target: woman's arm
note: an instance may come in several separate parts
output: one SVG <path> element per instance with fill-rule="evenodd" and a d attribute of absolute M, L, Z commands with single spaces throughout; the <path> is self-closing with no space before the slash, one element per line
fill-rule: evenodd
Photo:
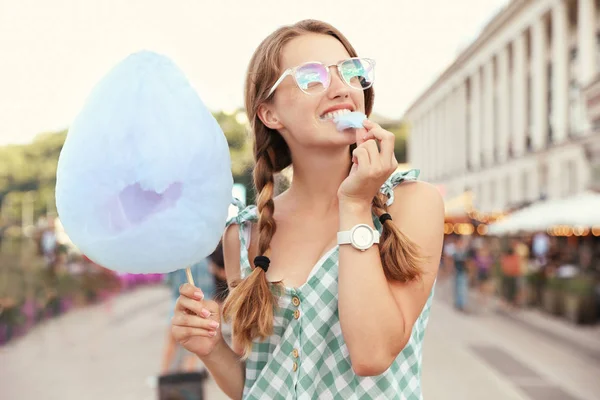
<path fill-rule="evenodd" d="M 233 399 L 242 399 L 245 380 L 245 364 L 240 357 L 242 350 L 235 340 L 235 335 L 233 335 L 233 349 L 222 339 L 212 352 L 206 356 L 200 357 L 223 392 Z M 241 278 L 240 269 L 240 253 L 239 226 L 235 225 L 231 225 L 226 230 L 223 237 L 223 251 L 225 267 L 225 272 L 231 293 L 233 283 Z"/>
<path fill-rule="evenodd" d="M 200 358 L 210 372 L 215 381 L 224 393 L 232 399 L 242 399 L 245 380 L 245 363 L 241 361 L 239 355 L 235 353 L 223 339 L 222 339 L 212 352 L 207 356 Z"/>
<path fill-rule="evenodd" d="M 377 244 L 363 253 L 349 245 L 340 246 L 339 254 L 339 316 L 343 335 L 349 351 L 353 369 L 357 375 L 366 376 L 379 375 L 386 370 L 408 342 L 414 325 L 426 302 L 436 277 L 440 259 L 443 239 L 444 207 L 440 194 L 433 186 L 422 182 L 412 182 L 399 185 L 395 190 L 395 201 L 388 210 L 394 224 L 418 246 L 421 256 L 427 257 L 421 266 L 423 273 L 422 280 L 406 283 L 388 282 L 384 273 Z M 371 204 L 349 201 L 340 203 L 340 231 L 347 230 L 360 223 L 367 223 L 372 226 Z"/>
<path fill-rule="evenodd" d="M 192 353 L 197 355 L 205 364 L 223 391 L 234 399 L 241 399 L 243 393 L 245 368 L 243 364 L 230 348 L 222 336 L 219 328 L 220 316 L 220 305 L 214 301 L 205 299 L 201 290 L 186 282 L 180 288 L 180 294 L 175 307 L 175 314 L 172 320 L 172 334 L 175 340 Z"/>

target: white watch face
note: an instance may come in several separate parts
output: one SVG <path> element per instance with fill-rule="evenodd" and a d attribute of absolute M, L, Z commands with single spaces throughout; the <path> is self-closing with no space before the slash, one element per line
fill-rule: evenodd
<path fill-rule="evenodd" d="M 370 247 L 373 243 L 373 233 L 371 229 L 367 226 L 358 226 L 353 232 L 352 236 L 352 240 L 355 245 L 360 248 L 365 247 Z"/>

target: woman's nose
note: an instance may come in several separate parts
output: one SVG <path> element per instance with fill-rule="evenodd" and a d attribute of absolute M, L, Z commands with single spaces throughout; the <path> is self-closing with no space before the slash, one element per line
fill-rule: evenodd
<path fill-rule="evenodd" d="M 350 87 L 344 82 L 335 66 L 331 66 L 329 70 L 331 74 L 331 80 L 330 85 L 328 89 L 328 93 L 329 97 L 333 99 L 339 97 L 345 98 L 349 96 Z"/>

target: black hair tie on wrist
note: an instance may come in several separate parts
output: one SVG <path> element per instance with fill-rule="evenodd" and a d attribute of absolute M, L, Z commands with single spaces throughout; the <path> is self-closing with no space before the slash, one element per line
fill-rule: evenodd
<path fill-rule="evenodd" d="M 383 213 L 379 218 L 380 221 L 382 225 L 388 220 L 392 220 L 392 218 L 390 214 L 388 213 Z"/>
<path fill-rule="evenodd" d="M 256 256 L 254 260 L 254 266 L 260 268 L 266 273 L 268 269 L 270 264 L 270 260 L 268 257 L 264 256 Z"/>

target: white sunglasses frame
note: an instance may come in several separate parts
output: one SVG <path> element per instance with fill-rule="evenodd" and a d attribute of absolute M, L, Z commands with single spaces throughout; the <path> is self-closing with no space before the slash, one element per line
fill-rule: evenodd
<path fill-rule="evenodd" d="M 375 78 L 374 74 L 375 74 L 374 70 L 376 63 L 374 59 L 362 57 L 353 57 L 339 61 L 334 64 L 326 65 L 318 61 L 310 61 L 291 68 L 286 69 L 272 87 L 267 97 L 269 99 L 276 89 L 283 81 L 288 76 L 292 76 L 298 88 L 308 95 L 312 95 L 300 87 L 294 75 L 298 69 L 308 64 L 318 64 L 323 65 L 328 73 L 329 80 L 327 88 L 329 87 L 331 80 L 331 73 L 329 72 L 331 67 L 335 66 L 343 82 L 348 86 L 356 90 L 365 90 L 372 87 Z M 351 60 L 358 60 L 367 60 L 371 65 L 371 70 L 373 70 L 373 79 L 371 83 L 368 87 L 359 89 L 349 84 L 343 77 L 340 69 L 342 64 Z"/>

